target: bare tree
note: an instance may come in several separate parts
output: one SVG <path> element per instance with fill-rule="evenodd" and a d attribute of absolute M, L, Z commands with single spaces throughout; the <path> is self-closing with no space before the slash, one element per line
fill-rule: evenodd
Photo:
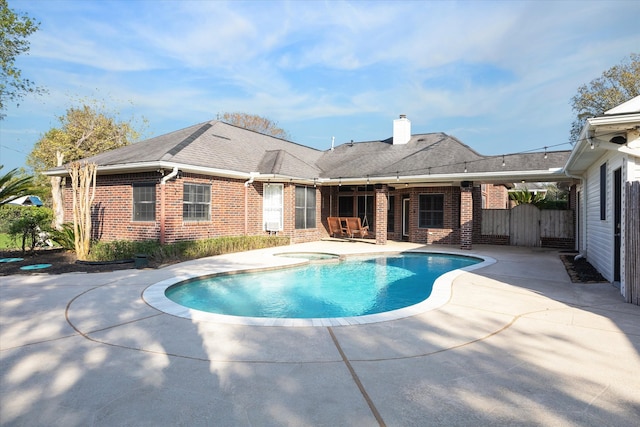
<path fill-rule="evenodd" d="M 219 120 L 246 129 L 283 139 L 289 139 L 290 137 L 289 133 L 278 126 L 277 122 L 261 116 L 251 114 L 236 112 L 226 112 L 222 114 L 218 114 Z"/>
<path fill-rule="evenodd" d="M 91 207 L 95 198 L 97 165 L 94 163 L 82 163 L 77 161 L 71 163 L 67 166 L 67 170 L 71 178 L 73 218 L 76 255 L 79 260 L 87 260 L 90 251 L 92 222 L 91 213 Z"/>

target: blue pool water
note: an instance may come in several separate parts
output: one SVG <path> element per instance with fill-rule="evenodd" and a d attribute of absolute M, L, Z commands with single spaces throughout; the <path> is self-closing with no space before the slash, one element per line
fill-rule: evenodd
<path fill-rule="evenodd" d="M 238 316 L 277 318 L 326 318 L 359 316 L 390 311 L 416 304 L 429 297 L 434 281 L 446 272 L 479 263 L 480 259 L 470 257 L 440 254 L 417 254 L 405 254 L 349 257 L 345 261 L 326 263 L 311 263 L 304 266 L 265 272 L 234 274 L 186 281 L 169 287 L 165 292 L 166 297 L 181 305 L 206 312 Z"/>

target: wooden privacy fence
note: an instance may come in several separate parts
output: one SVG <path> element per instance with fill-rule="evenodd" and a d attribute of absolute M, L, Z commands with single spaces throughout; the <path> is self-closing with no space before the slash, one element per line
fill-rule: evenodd
<path fill-rule="evenodd" d="M 505 209 L 482 209 L 481 235 L 485 236 L 507 236 L 510 245 L 539 247 L 543 246 L 572 248 L 574 244 L 574 215 L 572 210 L 541 210 L 531 204 L 521 204 L 509 210 Z"/>
<path fill-rule="evenodd" d="M 640 182 L 636 181 L 626 183 L 626 195 L 625 243 L 625 300 L 630 303 L 640 305 L 640 222 Z"/>

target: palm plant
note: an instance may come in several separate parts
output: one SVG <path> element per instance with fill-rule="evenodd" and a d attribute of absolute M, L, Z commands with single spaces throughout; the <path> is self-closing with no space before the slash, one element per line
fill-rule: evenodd
<path fill-rule="evenodd" d="M 538 207 L 544 203 L 545 194 L 541 193 L 532 193 L 527 188 L 515 191 L 509 193 L 509 198 L 514 201 L 516 205 L 525 204 L 532 204 Z"/>
<path fill-rule="evenodd" d="M 8 203 L 17 198 L 27 194 L 30 192 L 31 188 L 32 176 L 21 177 L 17 177 L 18 169 L 16 168 L 1 176 L 0 177 L 0 206 Z M 0 165 L 0 171 L 5 166 Z"/>

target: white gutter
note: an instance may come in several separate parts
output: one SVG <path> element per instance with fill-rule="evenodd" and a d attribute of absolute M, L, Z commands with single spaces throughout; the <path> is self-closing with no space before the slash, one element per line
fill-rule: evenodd
<path fill-rule="evenodd" d="M 205 174 L 237 179 L 246 179 L 250 178 L 252 173 L 245 173 L 236 171 L 221 169 L 196 166 L 186 164 L 182 164 L 170 162 L 138 162 L 134 163 L 111 165 L 106 165 L 98 166 L 98 172 L 104 174 L 132 173 L 150 171 L 156 171 L 160 169 L 172 169 L 176 167 L 184 172 Z M 49 176 L 67 176 L 68 172 L 64 169 L 44 171 L 43 174 Z"/>
<path fill-rule="evenodd" d="M 607 115 L 590 118 L 587 119 L 587 122 L 592 126 L 615 125 L 619 124 L 626 125 L 631 125 L 632 123 L 640 121 L 640 113 L 631 113 L 633 114 Z"/>
<path fill-rule="evenodd" d="M 161 199 L 160 214 L 160 244 L 165 244 L 165 226 L 166 212 L 165 208 L 166 206 L 165 185 L 168 180 L 173 178 L 178 175 L 179 169 L 177 166 L 174 166 L 172 172 L 162 178 L 160 184 L 160 195 Z"/>
<path fill-rule="evenodd" d="M 174 166 L 172 172 L 165 176 L 161 179 L 161 185 L 165 185 L 168 180 L 178 175 L 179 169 L 177 166 Z"/>
<path fill-rule="evenodd" d="M 502 182 L 506 180 L 540 180 L 547 179 L 552 180 L 564 177 L 563 168 L 544 170 L 520 171 L 488 172 L 475 173 L 473 172 L 450 174 L 412 175 L 408 176 L 398 175 L 377 177 L 349 178 L 337 178 L 325 179 L 317 182 L 320 184 L 330 184 L 357 185 L 381 183 L 389 185 L 411 183 L 449 183 L 463 181 L 489 181 Z"/>
<path fill-rule="evenodd" d="M 245 188 L 246 188 L 253 183 L 255 178 L 261 174 L 257 172 L 252 172 L 249 174 L 249 178 L 244 184 Z"/>

